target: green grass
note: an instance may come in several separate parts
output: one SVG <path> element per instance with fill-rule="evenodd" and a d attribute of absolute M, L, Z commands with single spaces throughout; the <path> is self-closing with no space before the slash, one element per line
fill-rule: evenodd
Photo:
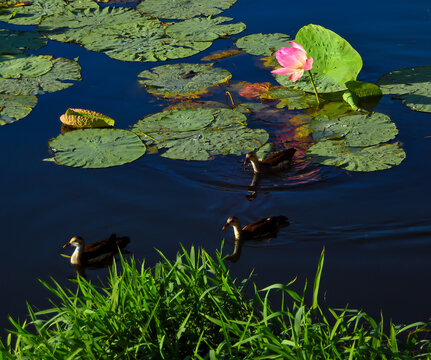
<path fill-rule="evenodd" d="M 36 312 L 28 305 L 29 321 L 21 324 L 10 318 L 13 327 L 4 343 L 0 342 L 0 349 L 4 359 L 212 359 L 431 359 L 431 344 L 429 338 L 430 323 L 418 323 L 402 326 L 391 324 L 384 326 L 383 318 L 376 321 L 361 311 L 346 309 L 338 310 L 320 307 L 318 301 L 319 286 L 324 260 L 324 251 L 320 258 L 313 289 L 311 306 L 305 303 L 306 285 L 301 295 L 291 289 L 294 280 L 287 284 L 275 284 L 259 291 L 249 278 L 238 284 L 232 279 L 219 254 L 214 258 L 204 251 L 191 248 L 190 252 L 183 249 L 172 262 L 161 254 L 162 260 L 153 268 L 137 265 L 134 260 L 122 261 L 121 272 L 114 263 L 106 285 L 97 286 L 81 278 L 76 279 L 76 286 L 66 290 L 53 280 L 53 285 L 42 282 L 55 297 L 50 309 Z M 269 298 L 280 296 L 280 306 L 273 310 Z M 247 288 L 255 291 L 251 299 L 244 296 Z"/>

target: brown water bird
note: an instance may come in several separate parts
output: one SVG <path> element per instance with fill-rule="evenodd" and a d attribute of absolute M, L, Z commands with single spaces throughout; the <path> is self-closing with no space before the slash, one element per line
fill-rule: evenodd
<path fill-rule="evenodd" d="M 263 160 L 259 160 L 255 152 L 250 152 L 246 154 L 246 158 L 243 164 L 251 163 L 253 170 L 255 174 L 272 173 L 282 171 L 286 169 L 291 165 L 292 159 L 296 151 L 293 147 L 288 149 L 279 151 L 272 154 Z"/>
<path fill-rule="evenodd" d="M 86 246 L 83 237 L 77 236 L 72 237 L 69 242 L 64 245 L 63 248 L 74 246 L 76 248 L 71 257 L 71 264 L 83 266 L 94 265 L 105 261 L 111 257 L 111 258 L 117 253 L 119 249 L 124 249 L 130 242 L 130 237 L 117 237 L 116 234 L 112 234 L 109 238 L 99 241 L 93 242 L 87 245 Z"/>
<path fill-rule="evenodd" d="M 245 241 L 252 240 L 262 240 L 276 237 L 280 229 L 280 228 L 289 226 L 290 222 L 286 216 L 280 216 L 266 217 L 253 222 L 242 228 L 238 218 L 234 216 L 228 218 L 226 223 L 222 229 L 224 230 L 229 226 L 233 227 L 235 239 L 234 252 L 225 259 L 235 263 L 240 258 L 243 245 Z"/>

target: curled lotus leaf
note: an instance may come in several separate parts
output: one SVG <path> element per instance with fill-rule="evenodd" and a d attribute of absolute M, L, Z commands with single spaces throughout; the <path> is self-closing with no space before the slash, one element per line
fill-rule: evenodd
<path fill-rule="evenodd" d="M 392 71 L 382 76 L 377 82 L 384 94 L 395 94 L 402 102 L 402 103 L 411 109 L 416 111 L 427 112 L 431 112 L 431 66 L 420 66 Z"/>
<path fill-rule="evenodd" d="M 54 159 L 57 164 L 73 167 L 88 168 L 103 168 L 121 165 L 134 161 L 146 153 L 146 148 L 137 135 L 130 131 L 118 129 L 81 129 L 64 133 L 51 140 L 49 144 L 50 149 L 54 152 Z"/>
<path fill-rule="evenodd" d="M 0 20 L 9 23 L 17 25 L 37 25 L 44 17 L 55 14 L 66 13 L 72 11 L 80 10 L 88 8 L 98 8 L 97 3 L 91 0 L 70 0 L 66 1 L 62 0 L 32 0 L 30 5 L 18 7 L 2 9 L 0 13 Z"/>
<path fill-rule="evenodd" d="M 267 141 L 269 136 L 264 129 L 251 129 L 245 126 L 247 117 L 237 111 L 228 109 L 197 108 L 192 110 L 169 110 L 151 115 L 137 122 L 131 130 L 139 135 L 146 144 L 156 146 L 159 151 L 164 151 L 161 155 L 172 159 L 193 160 L 209 160 L 219 154 L 234 154 L 239 155 L 257 149 Z"/>
<path fill-rule="evenodd" d="M 283 108 L 288 107 L 289 110 L 300 109 L 305 109 L 317 106 L 317 102 L 314 94 L 307 93 L 303 91 L 298 89 L 282 87 L 283 88 L 274 88 L 269 91 L 265 98 L 275 100 L 280 100 L 278 104 L 277 103 L 277 108 Z"/>
<path fill-rule="evenodd" d="M 27 116 L 37 104 L 37 99 L 35 96 L 11 95 L 0 94 L 0 126 L 12 123 L 21 119 Z"/>
<path fill-rule="evenodd" d="M 202 94 L 207 93 L 207 88 L 223 83 L 227 82 L 232 76 L 229 71 L 219 68 L 215 68 L 210 64 L 201 64 L 179 63 L 181 64 L 165 65 L 155 67 L 149 70 L 142 71 L 138 76 L 139 83 L 146 86 L 149 93 L 166 97 L 185 97 L 194 98 L 198 97 Z"/>
<path fill-rule="evenodd" d="M 145 0 L 137 5 L 137 10 L 149 15 L 165 19 L 188 19 L 203 15 L 204 16 L 210 16 L 218 14 L 232 6 L 237 0 L 178 0 L 174 1 L 170 0 Z"/>
<path fill-rule="evenodd" d="M 75 109 L 69 108 L 64 114 L 60 116 L 60 121 L 64 124 L 74 128 L 92 128 L 111 127 L 115 125 L 115 120 L 105 115 L 91 110 L 81 109 Z"/>
<path fill-rule="evenodd" d="M 27 55 L 21 54 L 23 55 L 8 56 L 4 55 L 0 57 L 0 79 L 19 79 L 23 77 L 32 78 L 38 77 L 43 75 L 50 71 L 53 66 L 50 57 L 42 56 L 35 56 Z"/>
<path fill-rule="evenodd" d="M 194 55 L 208 48 L 213 43 L 198 41 L 180 41 L 166 36 L 164 27 L 158 20 L 153 20 L 140 23 L 135 23 L 114 25 L 96 29 L 81 39 L 81 44 L 89 50 L 103 52 L 110 57 L 116 59 L 126 61 L 164 61 L 170 59 L 182 58 Z"/>
<path fill-rule="evenodd" d="M 236 40 L 236 46 L 240 49 L 252 55 L 264 56 L 268 56 L 279 49 L 288 45 L 288 42 L 292 40 L 289 35 L 281 33 L 271 33 L 267 34 L 258 33 L 247 35 Z"/>
<path fill-rule="evenodd" d="M 175 23 L 167 27 L 166 34 L 171 37 L 179 40 L 200 41 L 212 41 L 220 37 L 237 34 L 243 31 L 247 26 L 242 22 L 230 24 L 221 24 L 234 19 L 227 17 L 217 17 L 213 18 L 201 17 L 196 18 L 190 19 Z"/>
<path fill-rule="evenodd" d="M 0 78 L 0 94 L 27 95 L 36 95 L 45 93 L 58 91 L 69 87 L 74 84 L 71 80 L 81 80 L 80 70 L 81 68 L 79 64 L 75 61 L 63 58 L 52 59 L 50 56 L 45 58 L 49 58 L 52 63 L 51 69 L 46 73 L 37 77 L 23 77 L 19 79 L 4 79 Z"/>
<path fill-rule="evenodd" d="M 38 29 L 46 36 L 51 39 L 63 42 L 78 42 L 92 31 L 98 29 L 114 24 L 141 23 L 149 20 L 134 9 L 123 7 L 105 7 L 103 8 L 89 9 L 52 15 L 47 17 L 38 25 Z"/>
<path fill-rule="evenodd" d="M 19 54 L 23 53 L 23 50 L 36 50 L 46 45 L 48 40 L 41 35 L 37 32 L 24 31 L 20 31 L 8 29 L 0 29 L 0 54 Z"/>
<path fill-rule="evenodd" d="M 229 49 L 227 50 L 222 50 L 214 52 L 209 55 L 202 58 L 201 60 L 204 61 L 211 61 L 218 60 L 234 56 L 244 53 L 242 50 L 236 49 Z"/>
<path fill-rule="evenodd" d="M 331 117 L 323 116 L 316 116 L 312 121 L 310 125 L 313 131 L 313 139 L 316 141 L 336 139 L 343 139 L 344 145 L 352 147 L 359 147 L 375 145 L 393 139 L 398 133 L 396 126 L 387 115 L 375 112 L 368 114 L 363 114 L 357 113 Z"/>
<path fill-rule="evenodd" d="M 383 144 L 360 148 L 352 147 L 347 146 L 344 141 L 334 140 L 325 140 L 312 145 L 308 150 L 308 155 L 312 157 L 313 161 L 323 165 L 337 166 L 346 170 L 368 172 L 388 169 L 399 164 L 405 159 L 406 155 L 403 149 L 397 144 Z"/>
<path fill-rule="evenodd" d="M 311 24 L 301 28 L 296 35 L 295 41 L 303 46 L 306 51 L 308 56 L 314 59 L 313 66 L 311 70 L 318 93 L 327 93 L 339 91 L 347 89 L 345 83 L 352 80 L 355 80 L 362 67 L 362 60 L 360 56 L 347 41 L 337 34 L 321 26 Z M 302 78 L 295 82 L 290 82 L 288 75 L 275 75 L 276 80 L 282 85 L 288 87 L 294 87 L 312 93 L 313 89 L 307 73 Z"/>

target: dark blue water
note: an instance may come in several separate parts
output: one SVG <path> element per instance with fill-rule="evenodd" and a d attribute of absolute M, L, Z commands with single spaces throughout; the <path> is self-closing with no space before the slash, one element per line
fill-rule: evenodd
<path fill-rule="evenodd" d="M 161 110 L 167 103 L 156 99 L 137 85 L 136 76 L 140 71 L 153 67 L 154 63 L 124 63 L 76 46 L 49 41 L 49 45 L 35 53 L 74 58 L 78 56 L 82 69 L 82 81 L 66 90 L 41 96 L 36 107 L 28 117 L 0 129 L 1 206 L 0 217 L 2 250 L 0 254 L 1 279 L 0 328 L 8 327 L 7 315 L 24 319 L 26 312 L 26 301 L 44 307 L 50 294 L 38 283 L 37 278 L 47 280 L 52 276 L 63 284 L 73 272 L 66 259 L 60 256 L 62 246 L 70 237 L 78 234 L 90 241 L 101 239 L 113 232 L 131 237 L 130 252 L 152 266 L 159 258 L 156 247 L 171 258 L 179 249 L 179 244 L 201 246 L 213 254 L 225 236 L 225 251 L 231 251 L 233 244 L 231 231 L 222 232 L 221 228 L 228 216 L 237 215 L 244 224 L 263 216 L 284 214 L 291 219 L 292 224 L 269 243 L 247 245 L 240 262 L 230 265 L 233 275 L 242 278 L 254 270 L 256 282 L 260 288 L 276 282 L 288 282 L 297 275 L 299 285 L 313 278 L 320 252 L 326 246 L 326 256 L 321 288 L 326 292 L 326 301 L 332 307 L 343 307 L 348 304 L 378 317 L 380 312 L 397 322 L 409 322 L 429 319 L 429 311 L 431 262 L 430 167 L 431 136 L 431 114 L 414 112 L 386 95 L 374 110 L 389 115 L 399 128 L 398 140 L 402 142 L 408 158 L 400 165 L 390 170 L 371 173 L 353 173 L 330 167 L 321 168 L 316 179 L 307 174 L 304 182 L 285 176 L 264 182 L 254 201 L 250 202 L 246 197 L 251 175 L 242 165 L 242 159 L 232 156 L 208 162 L 191 163 L 147 155 L 132 164 L 101 170 L 85 170 L 59 166 L 41 160 L 48 157 L 48 140 L 60 133 L 59 116 L 69 107 L 94 109 L 116 119 L 116 127 L 126 128 L 145 116 Z M 363 58 L 364 65 L 358 80 L 375 82 L 383 73 L 400 68 L 431 64 L 431 5 L 425 1 L 363 1 L 351 7 L 344 1 L 333 1 L 330 6 L 321 1 L 303 2 L 239 0 L 237 4 L 223 14 L 247 23 L 247 30 L 236 37 L 257 32 L 284 32 L 293 36 L 301 26 L 313 23 L 327 27 L 347 39 Z M 218 65 L 231 71 L 234 80 L 255 82 L 274 81 L 268 71 L 258 67 L 256 58 L 247 54 L 219 61 Z M 202 56 L 233 45 L 231 39 L 221 39 L 205 52 L 181 61 L 198 62 Z M 207 99 L 224 101 L 221 90 Z M 105 276 L 106 270 L 88 273 L 93 278 Z M 314 170 L 309 164 L 304 173 Z"/>

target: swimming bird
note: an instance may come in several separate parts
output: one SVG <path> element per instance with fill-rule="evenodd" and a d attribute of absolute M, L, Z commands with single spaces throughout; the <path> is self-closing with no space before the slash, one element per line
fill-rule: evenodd
<path fill-rule="evenodd" d="M 79 236 L 72 237 L 69 242 L 64 245 L 63 248 L 74 246 L 76 248 L 72 255 L 70 260 L 72 265 L 78 265 L 82 266 L 95 265 L 113 257 L 118 251 L 118 249 L 123 249 L 128 245 L 130 241 L 129 237 L 117 237 L 116 234 L 112 234 L 109 238 L 86 245 L 84 239 Z"/>
<path fill-rule="evenodd" d="M 242 228 L 238 218 L 234 216 L 228 218 L 226 223 L 222 229 L 224 230 L 229 226 L 233 227 L 235 239 L 234 252 L 225 259 L 235 263 L 240 258 L 243 245 L 245 241 L 252 240 L 261 240 L 276 237 L 280 229 L 280 228 L 289 226 L 290 222 L 286 216 L 280 216 L 266 217 L 253 222 Z"/>
<path fill-rule="evenodd" d="M 296 148 L 290 148 L 288 149 L 279 151 L 272 154 L 263 160 L 259 160 L 255 152 L 251 152 L 247 153 L 245 159 L 244 164 L 251 163 L 253 170 L 255 174 L 272 173 L 284 170 L 291 165 L 292 159 L 296 151 Z"/>

